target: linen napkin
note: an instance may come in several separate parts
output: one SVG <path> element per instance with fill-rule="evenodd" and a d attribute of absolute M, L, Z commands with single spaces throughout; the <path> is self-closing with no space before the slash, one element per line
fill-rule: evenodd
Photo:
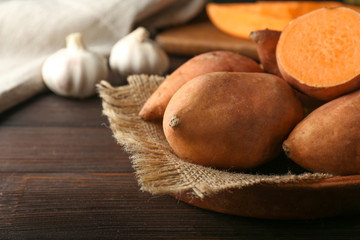
<path fill-rule="evenodd" d="M 138 26 L 144 26 L 152 32 L 158 29 L 185 23 L 198 14 L 205 4 L 205 0 L 184 0 L 180 1 L 172 0 L 108 0 L 104 1 L 88 0 L 13 0 L 11 1 L 0 1 L 0 112 L 4 111 L 17 104 L 46 89 L 41 77 L 41 65 L 47 57 L 59 49 L 65 47 L 65 37 L 69 34 L 75 32 L 81 32 L 86 46 L 92 51 L 108 56 L 113 45 L 121 38 Z"/>

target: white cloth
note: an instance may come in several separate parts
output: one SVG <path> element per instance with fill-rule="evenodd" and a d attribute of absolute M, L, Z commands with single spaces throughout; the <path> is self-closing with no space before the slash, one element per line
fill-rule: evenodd
<path fill-rule="evenodd" d="M 93 51 L 103 54 L 108 55 L 113 45 L 121 38 L 127 34 L 136 26 L 143 25 L 151 31 L 155 29 L 183 23 L 195 16 L 204 6 L 206 0 L 107 0 L 103 1 L 91 0 L 17 0 L 8 1 L 0 1 L 0 112 L 5 110 L 45 89 L 41 76 L 41 66 L 46 57 L 65 46 L 65 37 L 69 34 L 75 32 L 81 32 L 86 46 Z"/>

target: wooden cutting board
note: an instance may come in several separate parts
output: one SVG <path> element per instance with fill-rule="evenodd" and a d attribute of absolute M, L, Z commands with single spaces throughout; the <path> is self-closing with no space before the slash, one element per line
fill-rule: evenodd
<path fill-rule="evenodd" d="M 203 20 L 201 21 L 194 22 L 184 25 L 168 29 L 157 35 L 156 40 L 165 51 L 170 54 L 191 56 L 199 54 L 204 52 L 216 50 L 225 50 L 234 51 L 253 59 L 258 60 L 256 49 L 256 45 L 249 39 L 244 39 L 231 36 L 220 31 L 208 20 Z"/>

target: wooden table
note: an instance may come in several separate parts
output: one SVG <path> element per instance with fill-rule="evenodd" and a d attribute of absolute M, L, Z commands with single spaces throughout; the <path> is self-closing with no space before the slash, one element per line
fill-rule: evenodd
<path fill-rule="evenodd" d="M 359 216 L 309 220 L 285 221 L 254 219 L 211 212 L 188 205 L 169 196 L 153 196 L 148 193 L 140 191 L 128 156 L 115 141 L 108 126 L 107 120 L 102 114 L 101 100 L 97 97 L 81 101 L 63 98 L 49 92 L 45 92 L 22 104 L 0 115 L 0 239 L 311 239 L 360 239 L 360 220 Z M 172 70 L 186 59 L 180 58 L 172 58 Z"/>

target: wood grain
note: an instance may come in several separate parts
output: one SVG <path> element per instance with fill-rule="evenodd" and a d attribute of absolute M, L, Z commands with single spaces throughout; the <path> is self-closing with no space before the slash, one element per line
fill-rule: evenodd
<path fill-rule="evenodd" d="M 111 136 L 111 131 L 104 126 L 103 128 L 76 127 L 16 127 L 0 128 L 0 153 L 0 163 L 2 171 L 21 172 L 46 172 L 50 171 L 55 172 L 116 172 L 121 169 L 125 172 L 133 172 L 129 161 L 120 161 L 128 159 L 128 155 L 123 152 L 120 146 L 116 144 L 115 140 Z"/>
<path fill-rule="evenodd" d="M 106 118 L 101 113 L 101 102 L 99 97 L 95 96 L 85 100 L 86 101 L 58 96 L 47 91 L 30 99 L 25 103 L 18 106 L 0 115 L 0 120 L 1 126 L 37 126 L 42 127 L 46 126 L 87 127 L 102 127 L 102 124 L 106 122 Z"/>
<path fill-rule="evenodd" d="M 129 159 L 127 155 L 111 136 L 111 131 L 108 127 L 106 118 L 101 113 L 101 103 L 99 98 L 93 98 L 83 101 L 63 98 L 55 95 L 48 92 L 36 97 L 26 104 L 19 106 L 6 114 L 2 115 L 2 120 L 0 128 L 0 163 L 2 171 L 15 172 L 108 172 L 117 172 L 119 168 L 128 173 L 133 172 L 130 161 L 120 161 Z"/>
<path fill-rule="evenodd" d="M 319 237 L 324 236 L 328 239 L 347 239 L 360 233 L 358 226 L 359 220 L 354 217 L 300 221 L 269 221 L 265 220 L 239 217 L 207 211 L 187 205 L 168 196 L 153 197 L 146 193 L 140 192 L 132 174 L 112 174 L 54 173 L 29 173 L 25 174 L 0 174 L 1 183 L 0 187 L 2 195 L 0 199 L 0 239 L 244 239 L 290 239 L 303 239 L 310 236 Z"/>

